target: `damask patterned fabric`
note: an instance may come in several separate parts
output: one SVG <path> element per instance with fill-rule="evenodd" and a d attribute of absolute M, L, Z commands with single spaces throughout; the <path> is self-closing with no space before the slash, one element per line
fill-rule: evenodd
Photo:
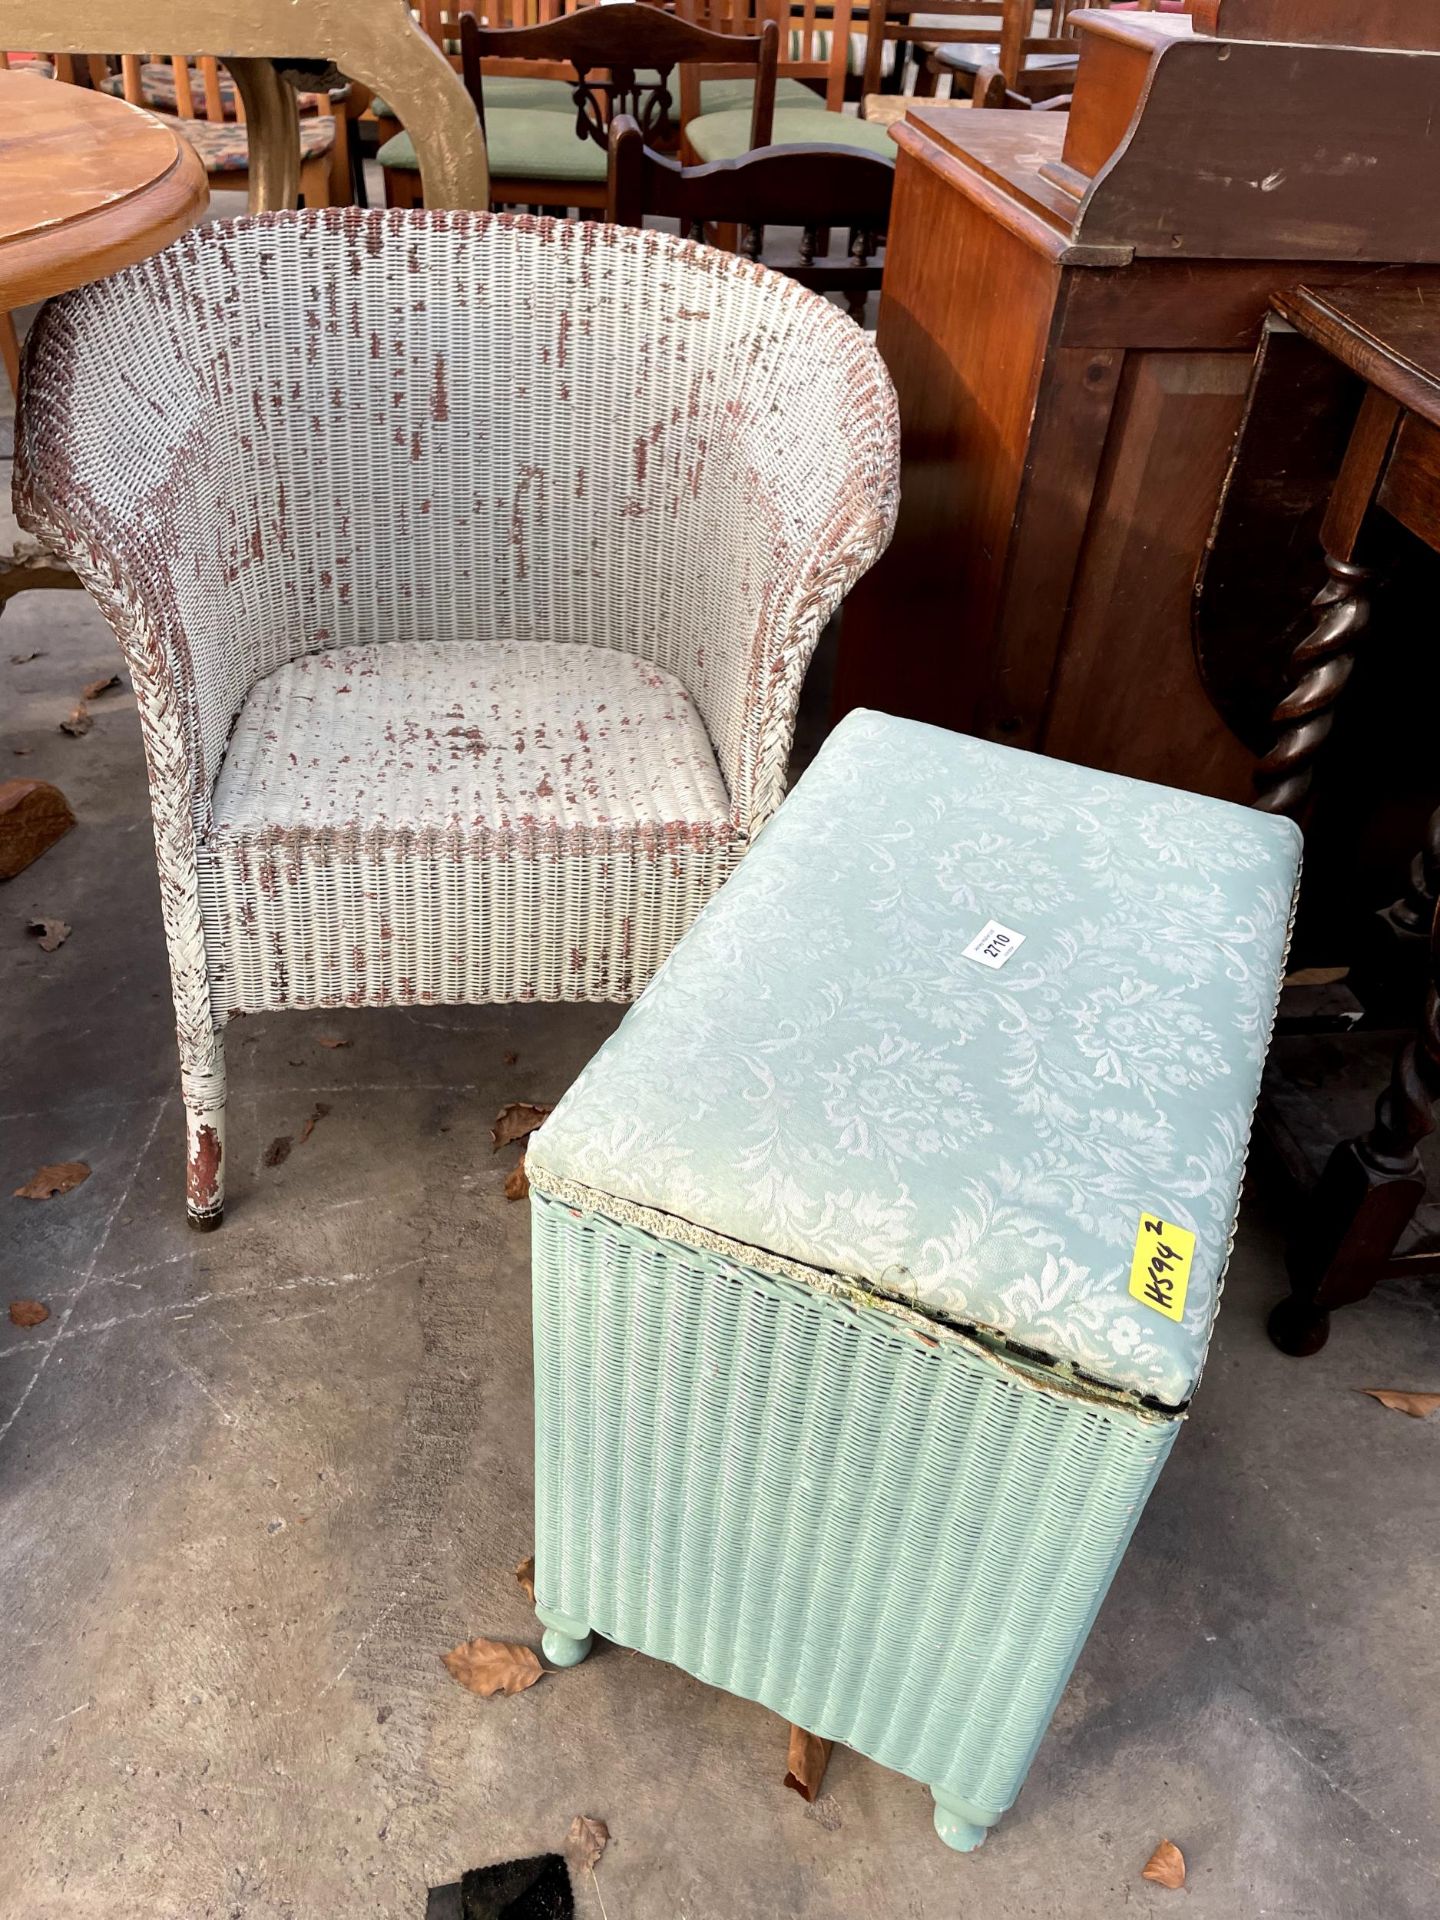
<path fill-rule="evenodd" d="M 1176 1408 L 1189 1399 L 1203 1361 L 1231 1239 L 1252 1116 L 1281 980 L 1301 842 L 1293 824 L 1216 801 L 1087 770 L 865 711 L 843 722 L 768 829 L 530 1144 L 530 1180 L 542 1193 L 567 1184 L 672 1216 L 677 1238 L 695 1227 L 753 1248 L 756 1266 L 778 1257 L 845 1278 L 1115 1387 Z M 1192 1271 L 1178 1322 L 1130 1293 L 1132 1257 L 1144 1216 L 1195 1234 Z M 1014 935 L 998 968 L 966 954 L 992 921 Z"/>

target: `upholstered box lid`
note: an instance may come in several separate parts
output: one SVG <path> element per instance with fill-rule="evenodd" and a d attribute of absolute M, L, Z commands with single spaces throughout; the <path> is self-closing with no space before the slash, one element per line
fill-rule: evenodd
<path fill-rule="evenodd" d="M 1174 1408 L 1189 1399 L 1204 1357 L 1231 1240 L 1251 1121 L 1281 978 L 1301 847 L 1291 822 L 865 711 L 837 729 L 768 829 L 530 1144 L 531 1183 L 560 1197 L 612 1198 L 669 1218 L 679 1239 L 698 1230 L 862 1286 L 1106 1384 Z"/>

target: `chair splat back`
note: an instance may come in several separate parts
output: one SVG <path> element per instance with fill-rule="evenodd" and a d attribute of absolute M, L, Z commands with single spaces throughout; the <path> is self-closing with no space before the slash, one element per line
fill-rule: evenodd
<path fill-rule="evenodd" d="M 573 74 L 577 133 L 604 148 L 616 114 L 630 115 L 649 139 L 673 143 L 683 117 L 668 83 L 675 68 L 733 68 L 755 77 L 751 132 L 753 145 L 767 143 L 772 127 L 778 48 L 778 28 L 768 20 L 749 36 L 724 34 L 664 12 L 652 5 L 624 3 L 589 7 L 531 26 L 487 29 L 471 11 L 461 16 L 463 77 L 484 123 L 484 72 L 494 62 L 562 64 Z"/>
<path fill-rule="evenodd" d="M 737 157 L 688 168 L 646 146 L 641 127 L 627 116 L 619 116 L 611 127 L 609 220 L 623 226 L 643 226 L 646 215 L 678 219 L 691 238 L 703 238 L 707 223 L 738 226 L 743 254 L 760 260 L 766 226 L 799 227 L 802 238 L 795 259 L 770 258 L 766 263 L 818 292 L 843 292 L 853 318 L 861 319 L 867 294 L 880 286 L 882 268 L 874 261 L 888 225 L 895 163 L 864 151 L 822 146 L 770 146 Z M 847 259 L 827 260 L 819 236 L 837 225 L 851 231 Z"/>
<path fill-rule="evenodd" d="M 754 35 L 768 22 L 774 22 L 779 34 L 778 77 L 797 81 L 814 91 L 830 111 L 839 112 L 844 105 L 850 41 L 855 21 L 854 0 L 677 0 L 677 11 L 726 35 Z"/>

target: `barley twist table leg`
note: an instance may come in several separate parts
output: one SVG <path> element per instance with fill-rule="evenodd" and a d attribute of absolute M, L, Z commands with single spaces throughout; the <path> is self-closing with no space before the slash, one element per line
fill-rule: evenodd
<path fill-rule="evenodd" d="M 1330 577 L 1313 602 L 1315 624 L 1294 651 L 1290 662 L 1291 686 L 1271 715 L 1277 741 L 1256 768 L 1257 809 L 1292 816 L 1308 794 L 1316 758 L 1331 731 L 1335 707 L 1353 668 L 1355 643 L 1369 620 L 1368 569 L 1327 555 L 1326 564 Z"/>

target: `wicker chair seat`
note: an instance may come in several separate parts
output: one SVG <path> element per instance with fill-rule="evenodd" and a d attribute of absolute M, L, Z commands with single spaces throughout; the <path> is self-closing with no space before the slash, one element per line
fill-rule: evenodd
<path fill-rule="evenodd" d="M 600 837 L 638 837 L 675 843 L 731 841 L 736 831 L 726 790 L 696 707 L 675 676 L 615 648 L 542 642 L 396 642 L 325 650 L 296 660 L 259 680 L 238 715 L 211 802 L 215 841 L 264 841 L 309 833 L 460 834 L 517 849 L 542 838 L 587 849 Z"/>
<path fill-rule="evenodd" d="M 200 888 L 210 918 L 230 931 L 211 964 L 216 1017 L 243 1007 L 455 999 L 487 999 L 630 996 L 636 958 L 666 938 L 645 900 L 660 900 L 657 867 L 684 881 L 669 911 L 691 912 L 728 873 L 745 846 L 695 703 L 673 675 L 615 648 L 542 642 L 393 642 L 310 653 L 259 680 L 240 709 L 211 801 L 212 825 L 199 847 Z M 277 929 L 292 916 L 322 928 L 356 920 L 366 935 L 317 942 L 276 967 Z M 611 882 L 634 887 L 630 928 L 596 940 L 586 929 L 593 902 Z M 554 942 L 543 952 L 518 923 L 543 875 L 553 878 Z"/>

